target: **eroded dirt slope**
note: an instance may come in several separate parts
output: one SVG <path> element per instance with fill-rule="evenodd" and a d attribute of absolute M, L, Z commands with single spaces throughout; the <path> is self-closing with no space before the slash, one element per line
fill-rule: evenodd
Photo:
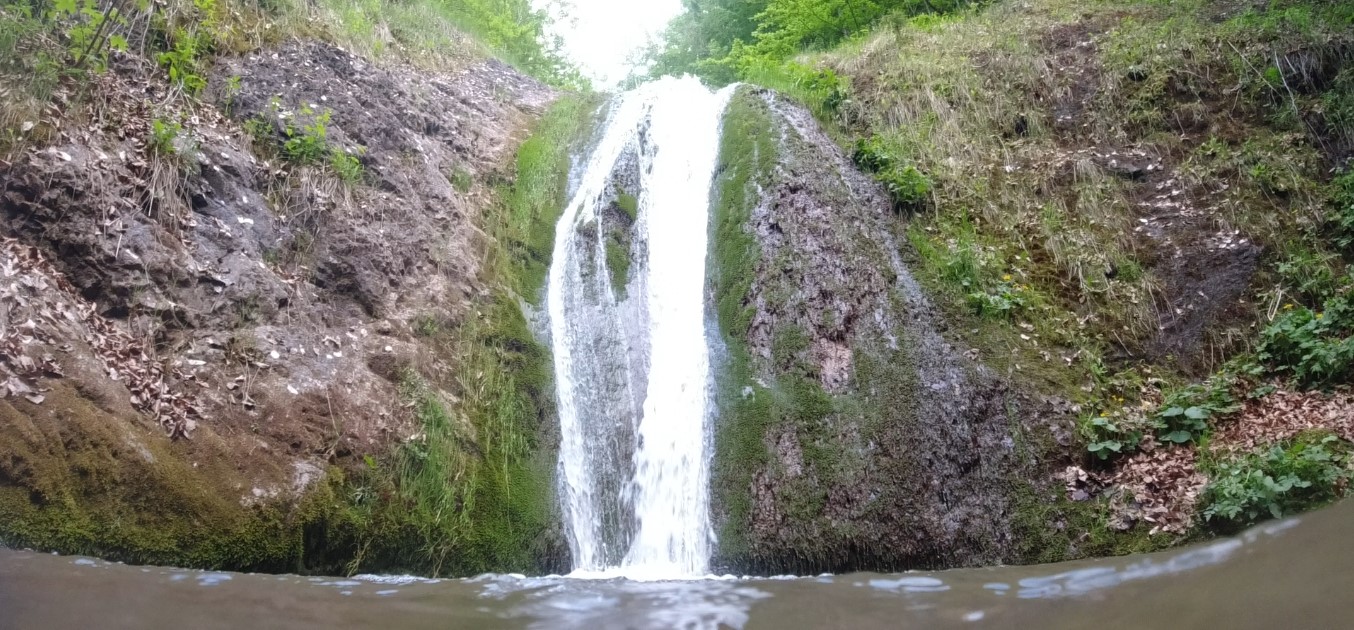
<path fill-rule="evenodd" d="M 457 327 L 487 290 L 481 268 L 488 236 L 480 228 L 494 182 L 511 176 L 511 160 L 529 125 L 554 98 L 554 91 L 498 62 L 486 61 L 452 75 L 429 74 L 401 66 L 376 66 L 327 44 L 295 43 L 216 64 L 208 92 L 216 107 L 186 98 L 132 60 L 124 60 L 92 86 L 106 99 L 94 120 L 64 119 L 57 141 L 0 169 L 0 235 L 5 237 L 0 282 L 0 520 L 0 536 L 75 548 L 110 544 L 107 527 L 91 506 L 114 505 L 136 524 L 208 518 L 207 511 L 235 520 L 242 505 L 293 506 L 334 467 L 352 467 L 417 431 L 398 390 L 404 369 L 414 364 L 431 373 L 454 371 L 445 352 L 418 336 L 418 326 Z M 88 530 L 55 532 L 44 524 L 56 505 L 88 516 Z M 310 165 L 294 157 L 286 141 L 317 135 L 325 152 Z M 168 469 L 183 494 L 196 498 L 176 516 L 155 500 L 169 491 Z M 357 177 L 340 178 L 331 164 L 337 151 L 360 162 Z M 121 549 L 171 557 L 164 544 L 126 540 Z M 249 558 L 207 558 L 203 563 L 247 566 Z"/>

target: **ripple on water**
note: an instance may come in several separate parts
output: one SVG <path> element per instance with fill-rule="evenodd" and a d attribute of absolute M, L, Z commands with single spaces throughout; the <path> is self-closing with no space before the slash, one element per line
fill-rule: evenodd
<path fill-rule="evenodd" d="M 627 619 L 627 626 L 639 628 L 741 628 L 747 623 L 754 603 L 772 597 L 770 593 L 739 580 L 706 579 L 702 580 L 641 581 L 626 579 L 576 579 L 572 577 L 532 578 L 519 579 L 505 575 L 484 575 L 464 582 L 480 586 L 480 596 L 513 604 L 506 610 L 496 608 L 500 617 L 527 621 L 531 628 L 589 628 L 602 627 L 618 618 Z"/>
<path fill-rule="evenodd" d="M 902 576 L 894 579 L 877 578 L 869 580 L 868 585 L 874 589 L 906 593 L 930 593 L 947 591 L 951 588 L 938 578 L 921 576 Z"/>
<path fill-rule="evenodd" d="M 352 577 L 351 579 L 369 583 L 393 585 L 428 584 L 436 584 L 442 581 L 437 579 L 406 575 L 388 575 L 360 574 Z"/>
<path fill-rule="evenodd" d="M 215 586 L 233 579 L 231 575 L 223 573 L 205 573 L 197 576 L 197 581 L 200 586 L 209 587 Z"/>

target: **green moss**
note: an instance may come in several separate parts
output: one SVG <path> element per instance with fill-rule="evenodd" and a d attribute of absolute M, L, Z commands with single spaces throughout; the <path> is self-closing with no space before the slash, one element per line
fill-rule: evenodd
<path fill-rule="evenodd" d="M 498 236 L 507 243 L 507 254 L 513 268 L 514 288 L 535 305 L 542 298 L 553 250 L 555 226 L 567 203 L 570 154 L 587 134 L 587 128 L 595 119 L 599 101 L 595 96 L 571 94 L 560 98 L 540 121 L 532 137 L 522 144 L 517 153 L 515 180 L 503 195 L 505 202 L 495 211 L 502 216 L 490 218 L 490 225 L 498 230 Z"/>
<path fill-rule="evenodd" d="M 1041 564 L 1096 557 L 1109 557 L 1158 551 L 1184 542 L 1187 538 L 1162 534 L 1152 535 L 1147 524 L 1139 523 L 1126 530 L 1115 529 L 1109 525 L 1109 505 L 1105 499 L 1076 502 L 1038 490 L 1027 483 L 1018 483 L 1012 490 L 1012 524 L 1017 556 L 1023 564 Z"/>
<path fill-rule="evenodd" d="M 612 287 L 618 299 L 624 299 L 626 295 L 626 284 L 628 280 L 631 261 L 628 249 L 615 236 L 606 240 L 606 261 L 610 274 Z"/>
<path fill-rule="evenodd" d="M 473 185 L 473 178 L 469 171 L 463 168 L 458 166 L 451 171 L 447 176 L 448 181 L 457 192 L 464 194 L 470 191 Z"/>
<path fill-rule="evenodd" d="M 238 502 L 239 490 L 229 485 L 235 477 L 225 456 L 204 445 L 211 457 L 193 458 L 203 465 L 194 467 L 179 446 L 161 438 L 133 434 L 128 424 L 93 405 L 65 383 L 57 383 L 42 406 L 18 409 L 0 400 L 0 478 L 6 482 L 0 489 L 0 541 L 8 545 L 99 556 L 128 562 L 220 569 L 295 571 L 303 567 L 303 529 L 318 513 L 313 502 L 245 507 Z"/>
<path fill-rule="evenodd" d="M 755 238 L 745 228 L 758 201 L 758 186 L 768 184 L 776 161 L 776 136 L 765 104 L 749 89 L 740 89 L 731 101 L 724 119 L 713 206 L 714 243 L 711 272 L 719 321 L 726 336 L 741 339 L 745 334 L 755 310 L 746 301 L 762 251 Z"/>
<path fill-rule="evenodd" d="M 786 368 L 803 364 L 802 354 L 809 349 L 810 341 L 804 330 L 798 326 L 786 325 L 777 329 L 773 335 L 771 348 L 773 365 L 779 368 Z"/>
<path fill-rule="evenodd" d="M 718 319 L 728 359 L 720 366 L 718 399 L 719 419 L 716 429 L 714 463 L 712 473 L 712 497 L 718 517 L 720 555 L 732 558 L 745 556 L 751 552 L 748 534 L 752 509 L 750 489 L 753 473 L 771 461 L 764 440 L 768 430 L 781 416 L 784 403 L 776 400 L 773 391 L 755 381 L 751 355 L 747 349 L 746 336 L 755 307 L 747 302 L 761 248 L 746 227 L 758 200 L 757 186 L 767 184 L 776 160 L 776 136 L 764 103 L 746 88 L 734 94 L 725 116 L 713 196 L 711 278 Z"/>
<path fill-rule="evenodd" d="M 778 326 L 770 342 L 770 357 L 762 358 L 749 352 L 749 326 L 755 309 L 749 292 L 762 264 L 775 268 L 797 264 L 792 251 L 782 251 L 775 262 L 763 263 L 763 250 L 747 227 L 765 189 L 770 189 L 777 162 L 797 159 L 794 145 L 783 146 L 772 115 L 759 94 L 747 88 L 735 93 L 726 116 L 714 194 L 711 275 L 717 313 L 726 351 L 720 368 L 712 495 L 721 545 L 715 563 L 747 570 L 818 569 L 839 562 L 853 525 L 847 522 L 831 522 L 823 516 L 832 489 L 857 477 L 864 463 L 845 454 L 857 445 L 842 442 L 841 428 L 869 415 L 871 426 L 884 427 L 899 414 L 878 393 L 895 386 L 906 389 L 915 379 L 905 374 L 908 363 L 895 355 L 902 375 L 880 369 L 880 380 L 867 379 L 871 395 L 832 396 L 824 389 L 817 364 L 810 355 L 810 337 L 803 327 L 787 323 Z M 756 491 L 760 497 L 769 493 L 775 509 L 791 526 L 774 549 L 762 549 L 753 537 L 753 483 L 770 484 Z M 768 311 L 779 312 L 795 299 L 795 289 L 779 279 L 763 279 L 758 300 Z"/>
<path fill-rule="evenodd" d="M 617 208 L 628 218 L 631 225 L 637 220 L 638 210 L 638 200 L 636 196 L 622 192 L 617 199 Z"/>

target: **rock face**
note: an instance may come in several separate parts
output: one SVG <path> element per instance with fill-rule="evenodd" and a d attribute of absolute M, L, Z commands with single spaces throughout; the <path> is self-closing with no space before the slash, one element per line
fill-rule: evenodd
<path fill-rule="evenodd" d="M 899 238 L 900 221 L 876 183 L 857 172 L 806 111 L 768 92 L 744 88 L 736 95 L 726 119 L 720 174 L 714 195 L 716 238 L 712 259 L 715 308 L 726 342 L 713 496 L 721 549 L 715 564 L 725 570 L 759 574 L 965 566 L 996 563 L 1013 559 L 1013 494 L 1034 472 L 1034 454 L 1022 440 L 1056 440 L 1071 429 L 1071 419 L 1054 411 L 1055 404 L 1025 397 L 945 341 L 942 324 L 903 263 L 906 246 Z"/>
<path fill-rule="evenodd" d="M 375 67 L 328 44 L 298 43 L 217 63 L 209 92 L 218 107 L 193 105 L 130 64 L 102 76 L 97 89 L 109 99 L 101 119 L 86 127 L 69 127 L 55 143 L 0 171 L 0 233 L 5 240 L 0 337 L 6 348 L 0 380 L 13 379 L 0 401 L 0 539 L 159 561 L 246 567 L 298 568 L 300 535 L 270 556 L 195 556 L 195 538 L 176 539 L 178 528 L 214 514 L 233 523 L 252 523 L 251 506 L 278 506 L 287 523 L 332 465 L 351 469 L 420 431 L 399 392 L 403 372 L 413 366 L 433 381 L 454 381 L 454 366 L 425 329 L 454 329 L 471 319 L 491 289 L 482 278 L 488 240 L 482 228 L 490 186 L 510 176 L 512 158 L 528 127 L 554 98 L 553 91 L 498 62 L 485 62 L 451 76 L 425 76 L 410 68 Z M 115 506 L 132 528 L 118 531 L 97 513 L 97 506 Z M 361 163 L 352 182 L 335 177 L 336 154 Z M 289 141 L 317 142 L 319 158 L 305 164 Z M 83 519 L 73 531 L 53 532 L 53 519 Z M 135 530 L 160 536 L 152 543 L 133 539 Z"/>

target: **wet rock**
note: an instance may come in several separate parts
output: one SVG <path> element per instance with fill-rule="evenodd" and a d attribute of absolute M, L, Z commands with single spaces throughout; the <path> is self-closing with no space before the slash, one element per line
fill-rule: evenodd
<path fill-rule="evenodd" d="M 775 163 L 741 191 L 752 205 L 742 232 L 756 237 L 757 256 L 746 295 L 716 296 L 724 304 L 735 297 L 749 310 L 747 329 L 723 331 L 746 345 L 752 372 L 749 382 L 730 383 L 722 400 L 718 441 L 736 440 L 742 423 L 764 423 L 759 444 L 744 440 L 740 448 L 764 450 L 764 464 L 716 462 L 715 510 L 724 545 L 714 564 L 732 572 L 771 573 L 928 568 L 999 563 L 1013 558 L 1011 487 L 1039 475 L 1013 435 L 1044 435 L 1053 443 L 1053 427 L 1071 426 L 1071 415 L 1045 401 L 1028 398 L 942 337 L 943 323 L 904 263 L 907 245 L 886 196 L 875 182 L 857 171 L 806 111 L 771 93 L 744 88 L 734 98 L 726 128 L 754 124 L 773 130 L 765 136 L 775 139 Z M 721 183 L 740 175 L 727 150 Z M 747 515 L 729 509 L 747 500 Z"/>

